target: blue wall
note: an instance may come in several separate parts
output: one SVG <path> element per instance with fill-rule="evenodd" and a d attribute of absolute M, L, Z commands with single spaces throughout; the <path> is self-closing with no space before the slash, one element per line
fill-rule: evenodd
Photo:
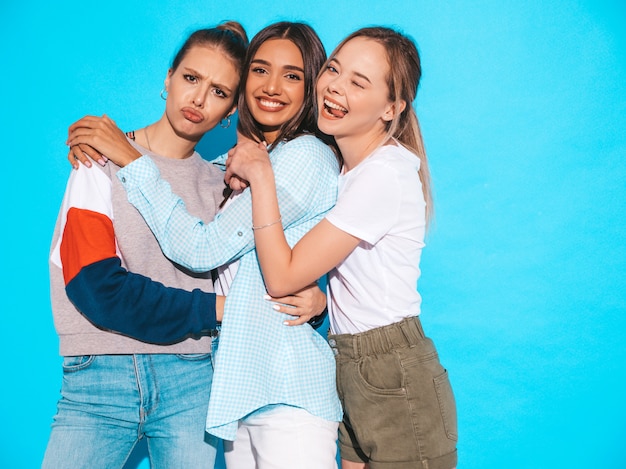
<path fill-rule="evenodd" d="M 626 48 L 624 1 L 497 2 L 385 1 L 378 0 L 297 2 L 277 0 L 261 10 L 258 2 L 156 1 L 60 2 L 4 1 L 0 7 L 1 85 L 0 127 L 5 144 L 2 192 L 6 212 L 0 236 L 5 247 L 0 316 L 4 362 L 0 399 L 0 468 L 39 467 L 60 387 L 60 364 L 48 297 L 47 257 L 52 230 L 69 170 L 64 143 L 68 124 L 85 114 L 109 114 L 124 129 L 138 128 L 159 118 L 164 106 L 158 95 L 172 54 L 188 31 L 229 18 L 240 20 L 252 35 L 268 23 L 281 19 L 305 20 L 315 27 L 329 50 L 353 28 L 376 23 L 398 26 L 417 39 L 423 60 L 424 76 L 417 103 L 434 177 L 437 214 L 423 259 L 424 322 L 450 372 L 456 394 L 460 421 L 459 469 L 626 467 L 623 445 L 626 435 L 625 335 L 626 325 Z M 232 135 L 221 130 L 201 147 L 208 158 L 229 146 Z M 145 460 L 131 466 L 147 467 Z"/>

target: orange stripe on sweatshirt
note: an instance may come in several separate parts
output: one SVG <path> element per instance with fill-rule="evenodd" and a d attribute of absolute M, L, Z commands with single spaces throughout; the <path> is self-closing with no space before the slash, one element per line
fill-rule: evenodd
<path fill-rule="evenodd" d="M 117 256 L 113 225 L 111 219 L 101 213 L 72 207 L 68 211 L 60 251 L 62 261 L 64 280 L 66 285 L 79 273 L 82 268 L 95 262 Z"/>

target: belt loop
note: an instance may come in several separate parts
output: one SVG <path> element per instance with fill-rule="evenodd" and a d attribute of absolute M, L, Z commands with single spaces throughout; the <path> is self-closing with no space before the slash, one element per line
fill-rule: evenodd
<path fill-rule="evenodd" d="M 389 340 L 386 333 L 387 332 L 384 327 L 382 327 L 376 331 L 376 337 L 371 337 L 372 341 L 372 348 L 376 348 L 376 354 L 380 355 L 386 353 L 389 349 Z"/>
<path fill-rule="evenodd" d="M 394 339 L 394 330 L 391 328 L 382 328 L 381 331 L 381 343 L 384 349 L 383 352 L 388 352 L 394 349 L 396 345 Z"/>
<path fill-rule="evenodd" d="M 416 333 L 413 326 L 414 322 L 412 318 L 407 318 L 399 323 L 399 331 L 402 335 L 405 341 L 407 347 L 409 347 L 417 343 L 419 338 Z"/>
<path fill-rule="evenodd" d="M 415 316 L 413 322 L 414 325 L 418 335 L 418 339 L 424 339 L 425 335 L 421 324 L 421 319 L 420 321 L 419 316 Z"/>
<path fill-rule="evenodd" d="M 361 337 L 359 336 L 352 337 L 353 358 L 356 359 L 360 358 L 361 354 L 360 353 L 360 345 Z"/>

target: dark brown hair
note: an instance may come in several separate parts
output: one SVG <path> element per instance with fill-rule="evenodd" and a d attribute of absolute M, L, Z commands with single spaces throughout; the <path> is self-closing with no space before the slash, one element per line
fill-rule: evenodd
<path fill-rule="evenodd" d="M 304 101 L 300 110 L 289 120 L 280 127 L 275 143 L 282 141 L 288 141 L 304 133 L 311 133 L 323 138 L 317 127 L 315 91 L 315 80 L 326 59 L 326 53 L 320 38 L 310 26 L 304 23 L 292 22 L 278 22 L 266 27 L 254 36 L 249 45 L 240 82 L 240 91 L 238 105 L 238 131 L 245 137 L 260 141 L 264 140 L 263 134 L 251 113 L 245 99 L 245 89 L 251 63 L 260 46 L 265 42 L 272 39 L 287 39 L 297 46 L 303 58 L 304 68 Z M 328 142 L 328 136 L 324 139 Z"/>
<path fill-rule="evenodd" d="M 232 21 L 227 21 L 213 28 L 211 28 L 197 30 L 190 35 L 178 51 L 172 61 L 171 70 L 175 71 L 183 60 L 190 49 L 196 46 L 214 47 L 222 52 L 231 59 L 237 70 L 242 71 L 245 58 L 248 41 L 247 35 L 243 27 L 238 22 Z"/>

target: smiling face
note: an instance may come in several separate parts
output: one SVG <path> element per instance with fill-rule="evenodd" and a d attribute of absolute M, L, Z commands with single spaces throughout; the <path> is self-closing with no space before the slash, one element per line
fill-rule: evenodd
<path fill-rule="evenodd" d="M 195 46 L 188 51 L 176 70 L 170 70 L 165 83 L 168 94 L 166 105 L 166 116 L 176 134 L 193 141 L 199 140 L 205 133 L 213 128 L 228 114 L 234 112 L 234 100 L 240 76 L 236 67 L 230 59 L 219 50 L 213 47 Z"/>
<path fill-rule="evenodd" d="M 393 104 L 389 99 L 389 89 L 387 83 L 387 78 L 390 68 L 385 48 L 379 42 L 363 37 L 355 37 L 344 44 L 330 60 L 318 79 L 317 85 L 318 113 L 318 125 L 321 131 L 334 136 L 343 153 L 348 141 L 362 140 L 368 143 L 381 139 L 386 133 L 386 123 L 393 119 Z"/>
<path fill-rule="evenodd" d="M 281 126 L 295 116 L 303 106 L 305 90 L 304 81 L 304 65 L 302 55 L 294 43 L 286 39 L 270 39 L 261 45 L 252 59 L 248 73 L 245 91 L 245 98 L 248 108 L 254 119 L 263 132 L 265 139 L 268 143 L 273 143 Z"/>

